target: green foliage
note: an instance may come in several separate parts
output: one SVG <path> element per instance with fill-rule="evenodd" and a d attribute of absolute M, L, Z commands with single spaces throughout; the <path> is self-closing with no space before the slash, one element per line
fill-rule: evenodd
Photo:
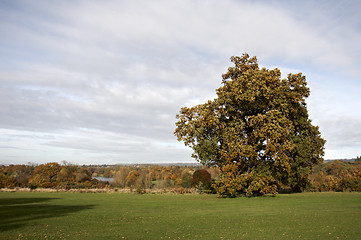
<path fill-rule="evenodd" d="M 270 70 L 264 68 L 260 69 L 256 58 L 245 54 L 241 57 L 232 57 L 231 60 L 234 64 L 223 77 L 222 86 L 216 90 L 217 98 L 212 101 L 189 108 L 187 107 L 182 108 L 177 116 L 175 135 L 188 146 L 194 150 L 193 157 L 204 165 L 220 167 L 222 174 L 216 185 L 220 196 L 235 196 L 240 194 L 253 195 L 275 193 L 280 185 L 289 185 L 294 189 L 300 190 L 306 187 L 313 166 L 323 161 L 324 145 L 325 141 L 321 138 L 318 127 L 312 125 L 309 119 L 305 101 L 310 92 L 305 77 L 301 73 L 288 75 L 287 79 L 281 79 L 281 73 L 278 69 Z"/>

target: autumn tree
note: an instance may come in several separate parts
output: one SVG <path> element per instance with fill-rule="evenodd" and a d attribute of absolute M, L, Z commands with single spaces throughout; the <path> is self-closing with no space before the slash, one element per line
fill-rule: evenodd
<path fill-rule="evenodd" d="M 61 166 L 57 163 L 53 162 L 55 163 L 50 163 L 39 165 L 34 171 L 31 176 L 29 180 L 29 186 L 42 187 L 46 188 L 55 186 L 57 181 L 57 176 L 58 174 L 61 170 Z"/>
<path fill-rule="evenodd" d="M 311 176 L 311 185 L 309 190 L 314 191 L 361 191 L 361 163 L 353 162 L 346 162 L 339 160 L 336 161 L 328 162 L 320 165 L 315 168 Z"/>
<path fill-rule="evenodd" d="M 0 167 L 0 175 L 2 175 L 2 177 L 0 177 L 0 186 L 9 187 L 9 188 L 20 187 L 26 187 L 30 176 L 33 170 L 33 167 L 24 165 L 8 165 L 10 166 L 6 166 Z"/>
<path fill-rule="evenodd" d="M 192 169 L 186 168 L 182 171 L 181 175 L 182 187 L 186 188 L 190 188 L 191 187 L 191 183 L 192 177 L 194 171 L 190 170 Z"/>
<path fill-rule="evenodd" d="M 82 167 L 78 168 L 76 175 L 76 181 L 81 182 L 90 181 L 91 179 L 91 174 L 86 168 Z"/>
<path fill-rule="evenodd" d="M 321 138 L 318 127 L 313 125 L 309 118 L 305 100 L 310 93 L 305 76 L 300 73 L 288 75 L 287 79 L 281 79 L 281 73 L 278 68 L 271 70 L 264 68 L 260 69 L 256 57 L 250 57 L 247 53 L 240 57 L 232 57 L 231 61 L 235 64 L 223 76 L 222 86 L 216 90 L 217 98 L 196 106 L 182 108 L 177 116 L 175 134 L 178 139 L 194 150 L 193 157 L 204 165 L 219 167 L 221 172 L 217 180 L 216 188 L 219 195 L 233 197 L 241 194 L 249 196 L 277 192 L 281 185 L 288 185 L 297 190 L 303 189 L 307 184 L 313 166 L 323 161 L 324 147 L 325 140 Z"/>
<path fill-rule="evenodd" d="M 137 179 L 140 175 L 139 171 L 135 170 L 133 170 L 129 172 L 127 177 L 126 178 L 126 186 L 132 187 L 136 186 Z"/>
<path fill-rule="evenodd" d="M 205 169 L 199 169 L 195 171 L 192 176 L 191 185 L 193 187 L 195 187 L 200 190 L 209 190 L 211 186 L 211 174 Z"/>
<path fill-rule="evenodd" d="M 130 171 L 129 168 L 125 167 L 120 167 L 120 168 L 116 173 L 114 179 L 116 184 L 121 187 L 124 188 L 126 186 L 127 178 L 128 175 Z"/>

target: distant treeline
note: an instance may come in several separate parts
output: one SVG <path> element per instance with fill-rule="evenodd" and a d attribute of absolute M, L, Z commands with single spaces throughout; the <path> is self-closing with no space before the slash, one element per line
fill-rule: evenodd
<path fill-rule="evenodd" d="M 218 168 L 204 168 L 198 165 L 184 165 L 170 166 L 148 165 L 108 166 L 104 165 L 100 166 L 80 166 L 69 164 L 48 163 L 36 166 L 18 165 L 0 166 L 0 188 L 14 188 L 18 187 L 35 189 L 36 188 L 55 188 L 60 189 L 93 188 L 121 188 L 142 189 L 189 188 L 195 187 L 204 190 L 210 190 L 212 181 L 218 176 L 219 172 Z M 100 181 L 96 179 L 98 177 L 109 178 L 113 178 L 115 181 Z"/>
<path fill-rule="evenodd" d="M 174 166 L 170 165 L 163 166 L 157 165 L 115 165 L 109 166 L 105 165 L 97 166 L 79 166 L 66 163 L 62 164 L 54 163 L 49 163 L 40 165 L 18 165 L 0 166 L 0 188 L 28 188 L 32 189 L 39 188 L 72 189 L 95 188 L 125 188 L 136 189 L 140 192 L 145 189 L 180 189 L 180 193 L 185 189 L 196 188 L 201 191 L 207 190 L 208 192 L 212 192 L 212 184 L 218 176 L 220 172 L 218 168 L 206 168 L 199 165 L 178 165 Z M 336 161 L 329 161 L 321 164 L 315 167 L 309 181 L 308 191 L 361 191 L 361 158 L 358 157 L 354 162 Z M 106 182 L 97 180 L 96 177 L 112 178 L 115 180 Z"/>
<path fill-rule="evenodd" d="M 361 191 L 361 159 L 359 156 L 354 162 L 337 160 L 335 161 L 328 161 L 317 166 L 315 168 L 311 176 L 309 190 L 312 191 Z"/>

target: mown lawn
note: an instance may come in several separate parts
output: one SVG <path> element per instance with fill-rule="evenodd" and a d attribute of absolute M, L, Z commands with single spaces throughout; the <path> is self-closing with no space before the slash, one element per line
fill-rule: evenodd
<path fill-rule="evenodd" d="M 361 239 L 361 193 L 308 193 L 279 195 L 275 197 L 221 199 L 214 195 L 133 194 L 129 193 L 70 193 L 20 192 L 10 193 L 0 192 L 0 239 Z"/>

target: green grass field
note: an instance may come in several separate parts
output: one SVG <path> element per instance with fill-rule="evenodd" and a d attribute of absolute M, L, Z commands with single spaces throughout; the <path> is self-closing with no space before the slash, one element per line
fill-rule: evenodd
<path fill-rule="evenodd" d="M 62 192 L 56 193 L 34 192 L 0 192 L 0 239 L 361 239 L 361 193 L 308 193 L 279 195 L 275 197 L 221 199 L 214 195 L 201 195 L 193 194 L 189 195 L 113 193 L 78 193 Z"/>

